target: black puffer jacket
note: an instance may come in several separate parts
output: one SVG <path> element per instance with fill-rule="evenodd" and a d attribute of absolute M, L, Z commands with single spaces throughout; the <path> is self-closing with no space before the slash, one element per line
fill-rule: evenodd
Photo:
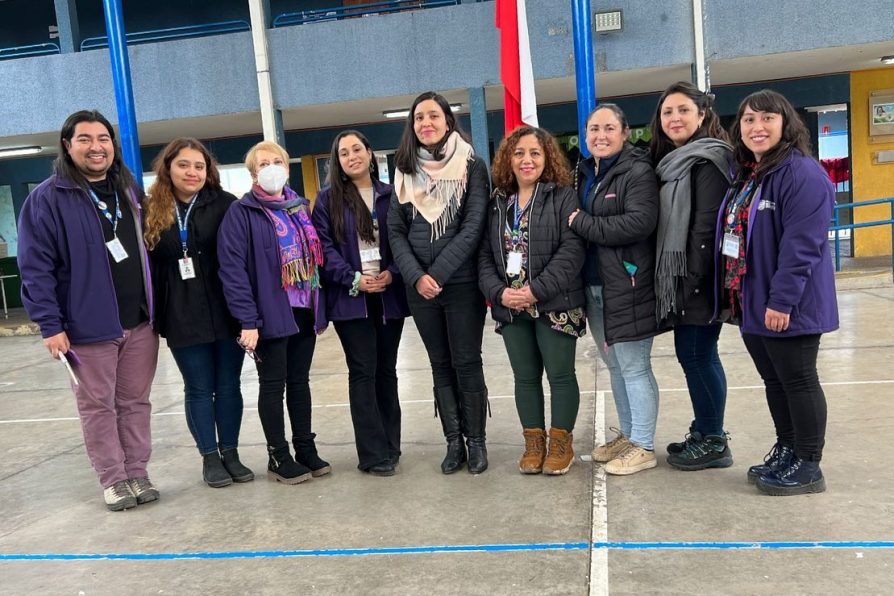
<path fill-rule="evenodd" d="M 392 194 L 389 216 L 389 240 L 394 259 L 407 286 L 413 289 L 418 279 L 428 273 L 442 286 L 455 283 L 477 282 L 477 252 L 483 232 L 490 193 L 490 183 L 486 165 L 481 158 L 476 156 L 469 162 L 467 171 L 468 179 L 465 193 L 462 197 L 459 212 L 438 240 L 432 241 L 432 226 L 419 214 L 415 213 L 412 204 L 399 204 L 396 194 Z"/>
<path fill-rule="evenodd" d="M 659 203 L 657 179 L 646 152 L 626 143 L 615 164 L 605 175 L 601 183 L 590 188 L 589 196 L 581 198 L 582 209 L 574 219 L 571 228 L 585 239 L 598 245 L 598 266 L 603 285 L 605 337 L 608 344 L 646 339 L 658 333 L 655 314 L 656 304 L 654 289 L 655 257 L 655 238 Z M 625 262 L 636 267 L 632 276 L 628 271 Z"/>
<path fill-rule="evenodd" d="M 236 198 L 227 192 L 213 190 L 206 187 L 200 191 L 187 223 L 187 238 L 188 254 L 192 259 L 196 277 L 188 280 L 181 279 L 178 261 L 183 257 L 177 220 L 162 232 L 158 243 L 149 254 L 152 266 L 156 314 L 156 329 L 167 341 L 169 347 L 183 347 L 238 336 L 241 327 L 229 313 L 218 273 L 219 267 L 217 248 L 218 229 L 225 214 Z"/>
<path fill-rule="evenodd" d="M 577 207 L 578 203 L 572 187 L 558 187 L 553 183 L 538 185 L 531 199 L 529 223 L 528 270 L 531 291 L 537 299 L 537 306 L 540 312 L 565 311 L 586 304 L 581 274 L 585 253 L 583 240 L 567 226 L 568 217 Z M 508 286 L 506 272 L 504 234 L 507 218 L 507 197 L 501 193 L 495 193 L 495 199 L 489 213 L 485 235 L 478 258 L 479 274 L 479 287 L 492 306 L 492 316 L 497 321 L 512 322 L 511 311 L 501 304 L 501 294 Z"/>
<path fill-rule="evenodd" d="M 704 325 L 715 323 L 715 307 L 720 294 L 720 279 L 715 273 L 715 247 L 719 245 L 715 239 L 717 215 L 721 203 L 729 187 L 724 176 L 713 163 L 705 161 L 693 166 L 691 174 L 691 200 L 690 223 L 686 251 L 687 274 L 677 286 L 677 313 L 671 312 L 662 325 L 686 324 L 691 325 Z"/>

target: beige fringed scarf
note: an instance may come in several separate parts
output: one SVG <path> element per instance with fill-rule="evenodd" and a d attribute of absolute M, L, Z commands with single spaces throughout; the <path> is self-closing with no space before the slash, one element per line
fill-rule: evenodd
<path fill-rule="evenodd" d="M 474 154 L 472 146 L 455 131 L 450 134 L 444 148 L 444 157 L 438 161 L 427 149 L 419 148 L 417 155 L 421 171 L 409 176 L 398 170 L 395 177 L 395 190 L 400 204 L 410 203 L 413 207 L 432 227 L 432 242 L 440 237 L 453 220 L 461 205 L 461 200 L 467 186 L 467 166 Z"/>

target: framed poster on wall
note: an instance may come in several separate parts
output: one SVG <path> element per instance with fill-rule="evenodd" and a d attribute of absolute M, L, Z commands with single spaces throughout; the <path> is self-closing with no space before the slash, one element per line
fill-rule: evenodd
<path fill-rule="evenodd" d="M 869 133 L 871 142 L 889 142 L 894 141 L 894 89 L 871 91 L 869 98 Z"/>

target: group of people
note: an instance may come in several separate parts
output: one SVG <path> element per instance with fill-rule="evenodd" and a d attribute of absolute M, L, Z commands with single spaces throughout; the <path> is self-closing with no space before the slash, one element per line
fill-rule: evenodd
<path fill-rule="evenodd" d="M 630 474 L 653 467 L 659 390 L 649 360 L 654 336 L 671 328 L 695 417 L 683 442 L 668 444 L 668 464 L 688 471 L 733 464 L 724 429 L 726 381 L 716 345 L 723 322 L 736 323 L 765 386 L 777 438 L 764 463 L 750 468 L 747 477 L 768 495 L 824 491 L 821 458 L 827 410 L 815 367 L 821 334 L 837 328 L 834 279 L 825 235 L 833 204 L 832 185 L 810 154 L 807 129 L 786 99 L 768 90 L 745 98 L 728 138 L 711 106 L 712 98 L 687 82 L 667 88 L 656 107 L 649 152 L 632 147 L 625 115 L 616 104 L 599 104 L 586 121 L 586 145 L 591 155 L 572 169 L 552 134 L 527 125 L 510 132 L 497 151 L 490 176 L 443 96 L 429 91 L 414 99 L 395 158 L 394 186 L 380 182 L 373 148 L 361 131 L 343 130 L 333 141 L 326 184 L 312 204 L 289 186 L 289 155 L 278 143 L 260 142 L 244 158 L 253 186 L 240 200 L 222 189 L 215 161 L 199 140 L 181 137 L 170 142 L 154 160 L 155 181 L 145 196 L 124 164 L 112 125 L 98 111 L 77 111 L 64 122 L 53 175 L 28 195 L 18 223 L 23 302 L 52 356 L 69 365 L 86 447 L 110 511 L 127 509 L 159 498 L 146 470 L 151 453 L 149 392 L 163 335 L 183 378 L 187 424 L 202 458 L 203 481 L 214 488 L 255 478 L 237 453 L 243 408 L 240 378 L 245 355 L 254 360 L 259 380 L 258 409 L 268 451 L 268 478 L 291 485 L 331 472 L 317 451 L 311 420 L 310 370 L 317 336 L 332 322 L 348 366 L 348 391 L 359 469 L 374 476 L 393 476 L 401 458 L 401 420 L 396 363 L 405 318 L 412 315 L 431 364 L 434 404 L 447 444 L 442 473 L 487 470 L 486 421 L 490 411 L 481 355 L 487 307 L 508 353 L 525 447 L 518 466 L 522 474 L 563 475 L 574 462 L 573 432 L 580 401 L 574 353 L 589 324 L 609 373 L 620 426 L 616 437 L 592 452 L 610 474 Z M 550 385 L 550 425 L 546 425 L 543 371 Z M 292 430 L 287 436 L 283 400 Z"/>

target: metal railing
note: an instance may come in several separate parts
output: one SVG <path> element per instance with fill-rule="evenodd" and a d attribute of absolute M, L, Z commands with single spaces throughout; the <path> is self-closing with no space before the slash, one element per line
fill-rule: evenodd
<path fill-rule="evenodd" d="M 890 225 L 892 234 L 892 271 L 894 271 L 894 197 L 849 203 L 835 205 L 832 224 L 829 231 L 834 233 L 835 259 L 835 271 L 841 271 L 841 259 L 840 232 L 844 230 L 850 230 L 861 228 L 872 227 L 882 225 Z M 840 224 L 840 212 L 843 210 L 851 210 L 855 208 L 874 205 L 884 204 L 888 203 L 891 207 L 891 217 L 887 220 L 882 220 L 845 224 Z M 851 245 L 853 248 L 853 234 L 851 237 Z"/>
<path fill-rule="evenodd" d="M 250 22 L 243 20 L 232 20 L 213 23 L 127 33 L 126 38 L 128 45 L 154 42 L 175 39 L 192 38 L 238 32 L 251 30 Z M 97 36 L 84 39 L 80 45 L 80 50 L 103 48 L 108 46 L 108 40 L 106 36 Z"/>
<path fill-rule="evenodd" d="M 280 14 L 273 19 L 272 27 L 280 27 L 363 16 L 401 11 L 411 9 L 423 9 L 462 4 L 462 0 L 393 0 L 359 5 L 314 9 Z"/>
<path fill-rule="evenodd" d="M 47 42 L 43 43 L 6 48 L 0 48 L 0 60 L 26 57 L 50 55 L 61 53 L 60 46 L 54 42 Z"/>

